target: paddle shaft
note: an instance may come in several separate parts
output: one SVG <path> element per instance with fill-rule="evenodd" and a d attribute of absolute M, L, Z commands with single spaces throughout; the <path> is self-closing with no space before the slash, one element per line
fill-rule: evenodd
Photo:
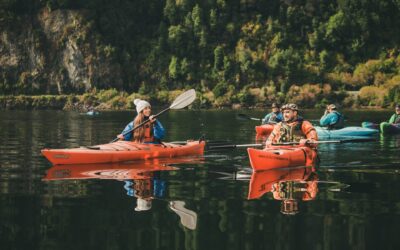
<path fill-rule="evenodd" d="M 307 142 L 304 144 L 318 144 L 335 143 L 350 143 L 355 142 L 353 143 L 360 142 L 367 142 L 376 141 L 376 139 L 372 138 L 357 138 L 353 139 L 336 140 L 320 141 Z M 282 142 L 284 143 L 270 144 L 273 146 L 297 145 L 301 144 L 298 142 Z"/>
<path fill-rule="evenodd" d="M 241 148 L 254 147 L 258 147 L 265 146 L 264 142 L 259 144 L 233 144 L 225 145 L 209 146 L 208 149 L 228 149 Z M 316 141 L 309 143 L 305 143 L 305 145 L 310 144 L 318 144 L 333 143 L 360 142 L 375 141 L 375 139 L 371 138 L 358 138 L 354 139 L 339 140 L 321 141 Z M 284 143 L 279 143 L 271 144 L 271 146 L 283 146 L 298 145 L 301 143 L 297 142 L 282 142 Z"/>
<path fill-rule="evenodd" d="M 249 147 L 260 147 L 266 145 L 261 143 L 259 144 L 234 144 L 224 145 L 208 146 L 208 149 L 229 149 Z"/>

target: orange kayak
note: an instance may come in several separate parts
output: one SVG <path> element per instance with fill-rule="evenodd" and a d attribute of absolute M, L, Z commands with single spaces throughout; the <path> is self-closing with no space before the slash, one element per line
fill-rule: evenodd
<path fill-rule="evenodd" d="M 248 153 L 250 161 L 251 166 L 254 171 L 260 171 L 272 169 L 282 168 L 286 168 L 302 166 L 314 166 L 316 162 L 317 156 L 316 150 L 306 146 L 273 146 L 265 148 L 262 150 L 252 148 L 248 148 Z"/>
<path fill-rule="evenodd" d="M 141 144 L 128 141 L 119 141 L 111 143 L 93 146 L 68 149 L 44 149 L 40 152 L 54 165 L 69 164 L 80 164 L 103 163 L 121 162 L 135 160 L 144 160 L 156 158 L 171 158 L 190 155 L 203 155 L 205 143 L 204 141 L 189 141 L 184 145 L 170 143 L 156 144 Z"/>
<path fill-rule="evenodd" d="M 272 124 L 263 124 L 265 125 L 255 126 L 256 134 L 258 137 L 262 137 L 269 136 L 272 131 L 273 131 L 274 127 L 274 125 Z"/>

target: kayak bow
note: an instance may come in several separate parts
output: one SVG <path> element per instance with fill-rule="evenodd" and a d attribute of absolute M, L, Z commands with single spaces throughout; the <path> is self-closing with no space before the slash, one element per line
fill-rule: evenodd
<path fill-rule="evenodd" d="M 317 154 L 316 150 L 306 146 L 302 146 L 275 146 L 267 147 L 261 150 L 252 148 L 247 148 L 251 166 L 254 171 L 262 171 L 271 169 L 286 168 L 302 166 L 314 166 L 316 162 L 317 158 Z"/>

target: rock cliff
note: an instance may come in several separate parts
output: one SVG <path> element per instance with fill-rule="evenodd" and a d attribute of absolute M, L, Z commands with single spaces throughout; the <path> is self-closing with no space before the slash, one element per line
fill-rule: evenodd
<path fill-rule="evenodd" d="M 44 7 L 36 16 L 20 16 L 17 21 L 0 29 L 0 94 L 51 94 L 82 93 L 94 88 L 110 87 L 121 89 L 123 76 L 121 66 L 113 53 L 114 49 L 111 45 L 104 44 L 94 30 L 93 23 L 86 19 L 85 10 L 60 10 L 50 11 Z"/>

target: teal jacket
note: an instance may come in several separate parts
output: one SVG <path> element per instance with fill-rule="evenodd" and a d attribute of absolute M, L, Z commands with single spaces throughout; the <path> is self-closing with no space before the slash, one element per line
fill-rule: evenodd
<path fill-rule="evenodd" d="M 272 112 L 268 114 L 267 114 L 262 121 L 262 124 L 273 123 L 277 123 L 282 121 L 283 120 L 283 116 L 281 112 L 276 112 L 278 113 Z"/>
<path fill-rule="evenodd" d="M 343 115 L 336 111 L 333 111 L 333 112 L 326 114 L 323 115 L 320 120 L 320 125 L 324 127 L 328 127 L 330 129 L 339 129 L 344 127 L 344 119 Z"/>

